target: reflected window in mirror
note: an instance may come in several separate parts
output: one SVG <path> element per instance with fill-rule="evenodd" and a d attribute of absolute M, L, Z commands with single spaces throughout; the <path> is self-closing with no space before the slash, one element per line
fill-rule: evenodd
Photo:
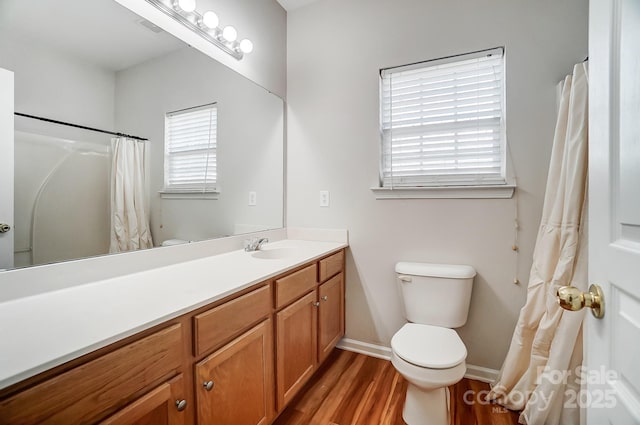
<path fill-rule="evenodd" d="M 217 105 L 215 103 L 167 113 L 165 117 L 165 131 L 164 186 L 163 193 L 170 194 L 217 194 Z"/>

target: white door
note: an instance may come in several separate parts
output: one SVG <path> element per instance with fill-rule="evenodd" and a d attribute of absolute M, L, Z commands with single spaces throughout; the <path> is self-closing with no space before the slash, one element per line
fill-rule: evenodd
<path fill-rule="evenodd" d="M 0 269 L 12 268 L 14 251 L 13 230 L 8 228 L 13 226 L 14 206 L 13 198 L 14 188 L 14 81 L 13 72 L 0 68 Z"/>
<path fill-rule="evenodd" d="M 588 388 L 580 401 L 587 409 L 587 425 L 622 424 L 640 424 L 640 0 L 590 0 L 589 76 L 590 90 L 590 134 L 589 269 L 590 282 L 602 285 L 605 301 L 605 317 L 599 320 L 588 314 L 585 321 L 585 361 L 588 368 L 587 382 Z"/>

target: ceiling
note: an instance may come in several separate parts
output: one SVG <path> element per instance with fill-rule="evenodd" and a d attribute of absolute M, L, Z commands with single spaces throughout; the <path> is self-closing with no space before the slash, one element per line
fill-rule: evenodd
<path fill-rule="evenodd" d="M 319 0 L 277 0 L 284 9 L 289 12 L 290 11 L 294 10 L 315 2 Z"/>
<path fill-rule="evenodd" d="M 141 18 L 112 0 L 0 0 L 0 37 L 8 37 L 65 54 L 113 71 L 122 70 L 185 46 L 185 44 L 164 31 L 155 32 L 141 24 Z"/>
<path fill-rule="evenodd" d="M 112 0 L 0 0 L 0 38 L 13 39 L 68 55 L 116 72 L 165 54 L 185 46 L 185 44 L 164 31 L 155 32 L 141 24 L 144 20 Z M 285 10 L 290 11 L 306 6 L 319 0 L 277 0 Z"/>

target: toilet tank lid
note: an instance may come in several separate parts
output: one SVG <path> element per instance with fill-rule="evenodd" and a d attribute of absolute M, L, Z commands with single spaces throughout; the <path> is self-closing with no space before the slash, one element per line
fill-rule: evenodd
<path fill-rule="evenodd" d="M 422 276 L 446 278 L 459 279 L 473 278 L 476 274 L 475 269 L 471 266 L 465 265 L 440 264 L 409 262 L 398 262 L 395 267 L 395 271 L 400 274 L 416 276 Z"/>

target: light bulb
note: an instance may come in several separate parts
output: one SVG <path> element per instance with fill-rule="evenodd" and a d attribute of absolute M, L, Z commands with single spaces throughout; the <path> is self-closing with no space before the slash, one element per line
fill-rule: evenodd
<path fill-rule="evenodd" d="M 178 0 L 178 7 L 184 11 L 190 13 L 196 10 L 196 0 Z"/>
<path fill-rule="evenodd" d="M 240 43 L 239 45 L 240 49 L 243 53 L 247 54 L 252 52 L 254 47 L 252 41 L 248 39 L 243 39 Z"/>
<path fill-rule="evenodd" d="M 232 26 L 226 26 L 223 30 L 222 34 L 225 40 L 229 41 L 227 42 L 232 42 L 236 40 L 237 38 L 237 30 Z"/>
<path fill-rule="evenodd" d="M 202 23 L 208 28 L 211 29 L 215 29 L 218 25 L 219 23 L 219 19 L 217 15 L 212 11 L 206 11 L 203 15 L 202 19 Z"/>

